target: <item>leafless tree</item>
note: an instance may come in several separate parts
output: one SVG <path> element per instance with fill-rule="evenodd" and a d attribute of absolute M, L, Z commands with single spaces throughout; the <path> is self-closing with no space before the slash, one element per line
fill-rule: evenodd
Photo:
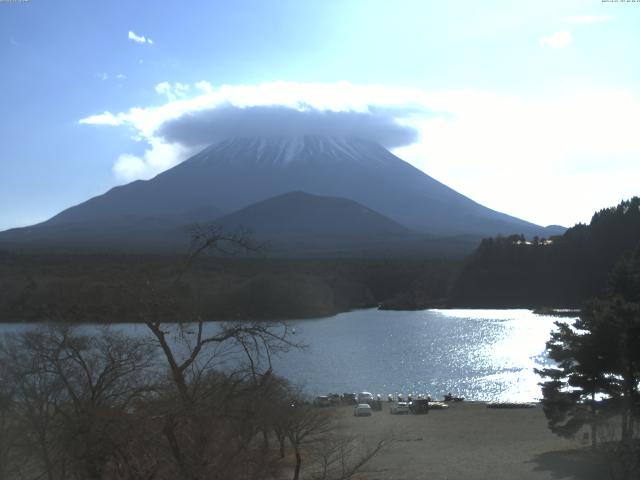
<path fill-rule="evenodd" d="M 314 451 L 315 459 L 315 471 L 312 476 L 312 480 L 349 480 L 362 471 L 365 467 L 392 439 L 379 440 L 371 445 L 367 445 L 362 439 L 341 432 L 333 431 L 322 440 Z"/>
<path fill-rule="evenodd" d="M 130 421 L 130 409 L 134 403 L 152 390 L 150 379 L 152 352 L 147 342 L 122 335 L 105 329 L 92 336 L 81 335 L 65 325 L 29 331 L 5 338 L 0 346 L 0 362 L 15 386 L 15 417 L 26 433 L 22 440 L 25 457 L 29 459 L 28 473 L 37 477 L 39 472 L 51 480 L 61 478 L 101 478 L 126 449 L 123 444 Z"/>
<path fill-rule="evenodd" d="M 299 480 L 304 467 L 305 477 L 314 480 L 347 480 L 352 478 L 363 470 L 366 465 L 377 455 L 392 438 L 381 440 L 371 444 L 360 438 L 346 433 L 339 428 L 340 421 L 335 408 L 320 408 L 307 401 L 298 393 L 290 394 L 288 404 L 279 415 L 279 428 L 283 429 L 294 452 L 295 462 L 292 480 Z"/>
<path fill-rule="evenodd" d="M 139 318 L 148 327 L 160 350 L 168 368 L 168 380 L 165 385 L 164 397 L 176 400 L 164 404 L 164 409 L 159 412 L 163 422 L 162 432 L 177 473 L 183 478 L 194 480 L 206 478 L 248 478 L 260 470 L 255 464 L 261 457 L 253 448 L 254 439 L 262 431 L 264 441 L 269 439 L 265 436 L 263 403 L 257 399 L 269 391 L 272 377 L 271 359 L 274 354 L 297 346 L 290 340 L 288 324 L 281 322 L 234 322 L 208 324 L 196 309 L 185 310 L 169 291 L 158 292 L 150 284 L 145 297 L 140 298 Z M 261 248 L 243 234 L 228 234 L 215 227 L 211 229 L 197 228 L 193 233 L 192 251 L 171 288 L 178 290 L 180 284 L 199 257 L 209 252 L 225 255 L 234 250 L 257 252 Z M 167 312 L 173 312 L 175 322 L 170 324 L 161 320 L 167 317 Z M 244 471 L 233 470 L 241 467 Z"/>
<path fill-rule="evenodd" d="M 5 365 L 0 364 L 0 480 L 5 480 L 9 478 L 16 465 L 14 461 L 13 455 L 15 447 L 16 425 L 14 418 L 16 404 L 14 398 L 14 389 L 8 377 Z"/>
<path fill-rule="evenodd" d="M 318 441 L 331 430 L 332 422 L 332 417 L 327 409 L 321 409 L 299 399 L 292 399 L 287 412 L 283 412 L 282 421 L 284 425 L 284 430 L 289 441 L 294 451 L 295 459 L 295 466 L 293 480 L 298 480 L 299 478 L 303 460 L 303 450 L 305 446 L 309 446 Z"/>

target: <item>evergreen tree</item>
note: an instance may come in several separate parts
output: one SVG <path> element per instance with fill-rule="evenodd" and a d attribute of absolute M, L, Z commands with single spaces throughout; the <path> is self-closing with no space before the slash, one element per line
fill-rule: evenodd
<path fill-rule="evenodd" d="M 583 315 L 571 325 L 556 321 L 557 331 L 553 332 L 547 346 L 550 358 L 557 363 L 556 367 L 537 370 L 536 372 L 549 380 L 542 383 L 543 400 L 542 405 L 552 431 L 561 436 L 572 437 L 586 424 L 591 426 L 592 446 L 596 446 L 596 431 L 599 418 L 596 398 L 610 390 L 610 380 L 607 376 L 610 355 L 606 355 L 606 347 L 593 332 L 601 332 L 600 317 L 587 317 Z"/>
<path fill-rule="evenodd" d="M 556 321 L 557 331 L 553 332 L 547 346 L 550 358 L 556 362 L 557 366 L 536 371 L 547 380 L 542 383 L 543 407 L 552 431 L 562 436 L 573 436 L 584 424 L 590 424 L 592 429 L 592 445 L 596 445 L 596 427 L 601 419 L 618 414 L 621 419 L 621 435 L 624 442 L 631 440 L 638 414 L 633 407 L 639 402 L 640 362 L 640 281 L 640 246 L 632 254 L 625 256 L 614 269 L 607 295 L 604 299 L 591 301 L 582 310 L 580 317 L 571 325 Z"/>

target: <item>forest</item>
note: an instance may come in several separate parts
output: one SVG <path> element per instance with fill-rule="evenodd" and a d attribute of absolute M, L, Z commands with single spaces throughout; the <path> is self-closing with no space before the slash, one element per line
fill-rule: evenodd
<path fill-rule="evenodd" d="M 140 321 L 135 315 L 149 291 L 164 292 L 167 298 L 172 298 L 173 307 L 158 312 L 165 320 L 178 320 L 180 315 L 189 316 L 194 312 L 206 319 L 274 319 L 319 317 L 359 308 L 423 308 L 444 303 L 453 273 L 460 263 L 458 259 L 401 258 L 323 259 L 288 259 L 263 256 L 222 256 L 203 257 L 186 269 L 186 257 L 177 256 L 111 254 L 30 254 L 0 253 L 0 322 L 26 321 L 117 322 Z"/>
<path fill-rule="evenodd" d="M 537 307 L 561 307 L 578 308 L 588 299 L 601 295 L 605 289 L 609 276 L 616 262 L 640 244 L 640 198 L 635 197 L 616 206 L 596 212 L 588 225 L 579 224 L 567 230 L 565 234 L 547 239 L 534 238 L 529 240 L 520 235 L 484 239 L 475 251 L 466 259 L 452 284 L 448 302 L 451 306 L 484 308 Z"/>

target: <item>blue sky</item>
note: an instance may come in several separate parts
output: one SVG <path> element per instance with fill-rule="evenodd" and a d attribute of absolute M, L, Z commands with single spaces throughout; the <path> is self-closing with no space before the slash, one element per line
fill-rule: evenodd
<path fill-rule="evenodd" d="M 3 114 L 0 118 L 0 229 L 32 224 L 115 186 L 137 178 L 147 178 L 183 160 L 199 147 L 165 142 L 158 133 L 166 122 L 223 106 L 279 105 L 298 110 L 302 104 L 317 110 L 379 112 L 418 132 L 417 141 L 393 150 L 400 156 L 451 187 L 492 208 L 541 224 L 587 222 L 593 211 L 640 193 L 640 136 L 637 131 L 640 112 L 640 2 L 604 2 L 597 0 L 454 1 L 257 1 L 197 2 L 106 1 L 0 1 L 0 102 Z"/>

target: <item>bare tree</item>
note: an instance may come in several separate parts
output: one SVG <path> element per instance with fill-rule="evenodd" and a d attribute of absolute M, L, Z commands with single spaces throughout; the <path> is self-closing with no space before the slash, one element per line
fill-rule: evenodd
<path fill-rule="evenodd" d="M 370 446 L 366 444 L 355 436 L 337 432 L 331 432 L 319 445 L 315 452 L 315 471 L 312 477 L 313 480 L 347 480 L 352 478 L 363 470 L 368 463 L 393 439 L 379 440 Z"/>
<path fill-rule="evenodd" d="M 262 467 L 263 456 L 254 451 L 253 444 L 255 438 L 261 431 L 266 444 L 263 404 L 256 397 L 269 391 L 272 375 L 271 359 L 274 354 L 296 346 L 289 338 L 289 329 L 286 323 L 258 322 L 230 322 L 218 324 L 208 324 L 197 310 L 184 308 L 174 295 L 199 256 L 207 253 L 228 254 L 235 251 L 257 252 L 261 249 L 244 234 L 228 234 L 217 228 L 196 228 L 193 233 L 192 251 L 169 291 L 156 291 L 149 282 L 145 297 L 140 298 L 139 318 L 148 328 L 157 343 L 168 368 L 168 379 L 165 385 L 164 397 L 176 399 L 165 403 L 159 414 L 163 424 L 162 433 L 177 473 L 184 478 L 194 480 L 205 478 L 249 478 Z M 166 323 L 167 312 L 173 312 L 175 323 Z"/>
<path fill-rule="evenodd" d="M 0 480 L 5 480 L 10 478 L 11 474 L 15 467 L 14 457 L 16 429 L 16 423 L 14 419 L 16 403 L 14 397 L 14 389 L 7 375 L 6 366 L 0 363 Z"/>
<path fill-rule="evenodd" d="M 334 408 L 320 408 L 307 401 L 298 393 L 291 396 L 291 392 L 286 407 L 280 412 L 278 428 L 283 430 L 294 452 L 295 460 L 292 480 L 299 480 L 304 469 L 305 477 L 314 480 L 349 480 L 361 471 L 384 447 L 392 439 L 380 440 L 371 445 L 363 439 L 347 434 L 338 427 L 340 421 Z"/>
<path fill-rule="evenodd" d="M 16 388 L 15 399 L 19 406 L 15 411 L 16 417 L 26 433 L 23 439 L 24 453 L 29 460 L 29 473 L 46 475 L 49 480 L 71 477 L 100 479 L 122 454 L 125 434 L 131 419 L 130 409 L 134 403 L 150 391 L 152 352 L 147 342 L 105 330 L 91 336 L 78 334 L 68 327 L 58 326 L 23 333 L 12 337 L 5 338 L 0 347 L 0 361 Z"/>
<path fill-rule="evenodd" d="M 295 459 L 295 464 L 293 480 L 298 480 L 302 466 L 303 458 L 302 452 L 305 445 L 309 445 L 320 440 L 322 436 L 330 431 L 332 424 L 332 419 L 327 409 L 319 409 L 299 399 L 292 399 L 289 407 L 288 412 L 283 412 L 284 431 L 294 451 Z"/>

